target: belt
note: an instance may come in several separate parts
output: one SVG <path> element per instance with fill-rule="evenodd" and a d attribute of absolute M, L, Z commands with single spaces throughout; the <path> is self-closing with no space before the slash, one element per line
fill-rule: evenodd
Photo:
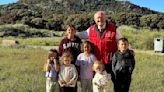
<path fill-rule="evenodd" d="M 55 77 L 48 77 L 47 79 L 52 81 L 57 80 Z"/>

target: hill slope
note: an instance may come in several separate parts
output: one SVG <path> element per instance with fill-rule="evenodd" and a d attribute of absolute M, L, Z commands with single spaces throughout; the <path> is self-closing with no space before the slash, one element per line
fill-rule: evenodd
<path fill-rule="evenodd" d="M 57 31 L 64 30 L 67 24 L 74 24 L 78 30 L 84 30 L 94 23 L 93 19 L 93 15 L 95 11 L 102 10 L 106 12 L 107 14 L 107 19 L 118 25 L 132 25 L 138 27 L 147 27 L 160 29 L 164 29 L 164 14 L 151 10 L 147 8 L 138 6 L 126 1 L 126 2 L 119 1 L 113 0 L 20 0 L 15 3 L 6 5 L 0 5 L 0 25 L 9 24 L 13 24 L 20 23 L 26 25 L 33 28 L 42 29 L 46 29 L 53 30 Z M 0 30 L 0 32 L 3 31 L 4 30 Z"/>

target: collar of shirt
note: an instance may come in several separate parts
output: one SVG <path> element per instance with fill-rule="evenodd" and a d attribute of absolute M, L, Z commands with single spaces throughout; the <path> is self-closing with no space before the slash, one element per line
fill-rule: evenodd
<path fill-rule="evenodd" d="M 103 30 L 106 28 L 106 21 L 105 23 L 102 27 L 98 26 L 99 31 L 100 29 Z"/>
<path fill-rule="evenodd" d="M 98 28 L 100 28 L 97 24 L 96 27 L 93 29 L 97 31 L 98 31 L 100 38 L 101 38 L 105 30 L 108 25 L 108 24 L 107 20 L 106 23 L 103 25 L 101 33 L 99 30 L 101 30 Z"/>

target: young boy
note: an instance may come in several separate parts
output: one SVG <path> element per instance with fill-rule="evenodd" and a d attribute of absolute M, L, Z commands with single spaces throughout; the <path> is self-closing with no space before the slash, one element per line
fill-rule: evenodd
<path fill-rule="evenodd" d="M 115 92 L 129 92 L 129 89 L 131 81 L 131 76 L 135 66 L 135 61 L 134 54 L 133 50 L 129 50 L 128 47 L 129 49 L 129 43 L 127 39 L 125 38 L 120 38 L 118 41 L 118 50 L 114 55 L 112 59 L 112 71 L 113 71 L 115 76 L 114 87 Z"/>

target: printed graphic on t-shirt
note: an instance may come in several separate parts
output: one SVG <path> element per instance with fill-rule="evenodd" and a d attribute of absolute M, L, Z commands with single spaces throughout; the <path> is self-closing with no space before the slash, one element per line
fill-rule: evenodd
<path fill-rule="evenodd" d="M 79 47 L 79 43 L 71 42 L 63 44 L 63 49 L 66 49 L 71 47 L 78 48 Z"/>

